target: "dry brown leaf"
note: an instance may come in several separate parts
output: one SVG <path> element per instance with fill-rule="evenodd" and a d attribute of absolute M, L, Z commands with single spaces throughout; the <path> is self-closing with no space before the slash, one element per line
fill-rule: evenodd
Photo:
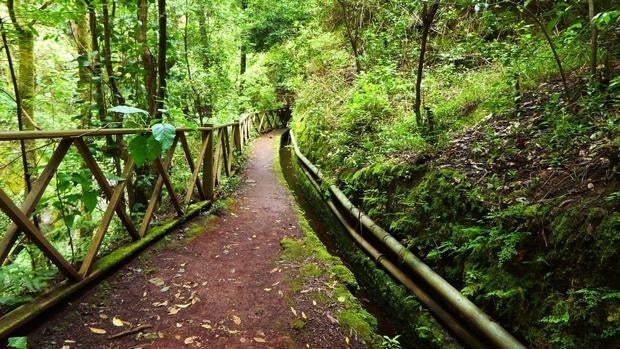
<path fill-rule="evenodd" d="M 212 326 L 210 324 L 206 323 L 205 324 L 201 324 L 201 328 L 202 327 L 206 329 L 212 329 Z"/>
<path fill-rule="evenodd" d="M 175 304 L 175 307 L 182 308 L 180 309 L 184 309 L 190 306 L 193 303 L 189 303 L 185 304 Z"/>
<path fill-rule="evenodd" d="M 102 329 L 93 327 L 89 327 L 89 328 L 92 333 L 99 334 L 105 334 L 108 332 L 104 329 Z"/>
<path fill-rule="evenodd" d="M 235 315 L 232 316 L 233 321 L 236 325 L 240 325 L 241 324 L 241 320 L 240 317 L 239 317 Z"/>
<path fill-rule="evenodd" d="M 151 304 L 156 307 L 168 306 L 168 300 L 167 300 L 163 302 L 155 302 Z"/>
<path fill-rule="evenodd" d="M 306 315 L 302 310 L 301 315 L 303 319 L 307 319 L 307 316 Z"/>
<path fill-rule="evenodd" d="M 169 313 L 167 314 L 172 315 L 176 315 L 179 311 L 181 309 L 174 306 L 173 307 L 169 307 L 168 309 Z"/>
<path fill-rule="evenodd" d="M 296 315 L 297 317 L 297 311 L 292 307 L 290 307 L 291 310 L 295 317 Z"/>
<path fill-rule="evenodd" d="M 264 343 L 267 341 L 263 338 L 259 337 L 255 337 L 253 338 L 255 342 L 260 343 Z"/>

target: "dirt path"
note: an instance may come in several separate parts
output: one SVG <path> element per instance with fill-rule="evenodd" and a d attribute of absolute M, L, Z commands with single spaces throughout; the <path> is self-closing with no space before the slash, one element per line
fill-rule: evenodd
<path fill-rule="evenodd" d="M 298 237 L 302 235 L 293 210 L 292 197 L 277 179 L 273 169 L 275 143 L 280 133 L 273 133 L 257 139 L 237 198 L 229 211 L 214 218 L 203 217 L 191 223 L 179 232 L 173 233 L 155 247 L 121 269 L 113 276 L 73 302 L 31 332 L 28 339 L 31 348 L 317 348 L 346 348 L 344 331 L 325 317 L 327 310 L 291 294 L 286 273 L 296 273 L 293 267 L 285 265 L 277 259 L 281 251 L 280 240 L 285 237 Z M 142 325 L 146 327 L 141 331 L 112 339 L 108 337 Z M 186 236 L 198 223 L 203 232 L 193 239 Z M 305 322 L 303 333 L 294 325 L 303 315 Z M 351 347 L 362 347 L 359 343 L 351 341 Z"/>

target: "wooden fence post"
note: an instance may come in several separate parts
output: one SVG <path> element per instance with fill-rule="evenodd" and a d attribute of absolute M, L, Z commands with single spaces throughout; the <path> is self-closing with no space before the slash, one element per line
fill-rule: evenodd
<path fill-rule="evenodd" d="M 203 177 L 202 175 L 203 189 L 207 200 L 213 200 L 214 198 L 215 185 L 214 176 L 214 135 L 215 131 L 212 124 L 205 126 L 213 128 L 209 132 L 207 136 L 207 142 L 206 153 L 203 161 Z"/>
<path fill-rule="evenodd" d="M 233 131 L 234 143 L 237 150 L 240 151 L 242 150 L 241 135 L 240 122 L 241 124 L 240 118 L 233 126 Z"/>

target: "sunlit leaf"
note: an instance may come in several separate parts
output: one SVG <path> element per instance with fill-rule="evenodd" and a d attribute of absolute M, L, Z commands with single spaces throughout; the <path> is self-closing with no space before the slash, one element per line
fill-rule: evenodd
<path fill-rule="evenodd" d="M 149 115 L 149 113 L 145 110 L 138 108 L 123 105 L 119 105 L 108 109 L 108 111 L 113 112 L 125 114 L 140 113 L 147 115 Z"/>
<path fill-rule="evenodd" d="M 99 334 L 105 334 L 108 332 L 104 329 L 102 329 L 93 327 L 89 327 L 89 328 L 92 333 Z"/>
<path fill-rule="evenodd" d="M 152 131 L 154 139 L 158 141 L 161 145 L 161 150 L 165 152 L 171 147 L 176 134 L 176 129 L 173 125 L 165 123 L 159 123 L 152 126 Z"/>
<path fill-rule="evenodd" d="M 117 327 L 121 327 L 125 325 L 124 324 L 122 320 L 116 317 L 115 316 L 112 320 L 113 325 Z"/>

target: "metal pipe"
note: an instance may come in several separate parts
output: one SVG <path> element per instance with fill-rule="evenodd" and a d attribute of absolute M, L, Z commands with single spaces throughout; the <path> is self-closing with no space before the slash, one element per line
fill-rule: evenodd
<path fill-rule="evenodd" d="M 342 215 L 335 205 L 330 199 L 326 199 L 327 205 L 349 234 L 366 252 L 390 274 L 407 288 L 439 319 L 442 324 L 450 329 L 463 343 L 467 344 L 469 348 L 482 349 L 487 347 L 482 343 L 468 331 L 460 325 L 459 321 L 453 315 L 446 311 L 431 297 L 397 266 L 388 259 L 370 243 L 360 235 Z M 320 192 L 320 187 L 309 171 L 302 167 L 302 170 L 312 185 Z"/>
<path fill-rule="evenodd" d="M 515 338 L 474 304 L 412 253 L 405 248 L 401 243 L 379 226 L 350 202 L 342 192 L 335 185 L 330 185 L 329 190 L 339 203 L 368 230 L 387 248 L 400 258 L 405 265 L 417 276 L 424 280 L 431 287 L 433 291 L 439 295 L 466 321 L 476 330 L 483 334 L 495 348 L 508 349 L 523 349 L 527 348 Z M 291 142 L 297 156 L 302 162 L 316 177 L 322 181 L 324 177 L 317 167 L 308 160 L 300 151 L 292 131 L 289 130 Z"/>

